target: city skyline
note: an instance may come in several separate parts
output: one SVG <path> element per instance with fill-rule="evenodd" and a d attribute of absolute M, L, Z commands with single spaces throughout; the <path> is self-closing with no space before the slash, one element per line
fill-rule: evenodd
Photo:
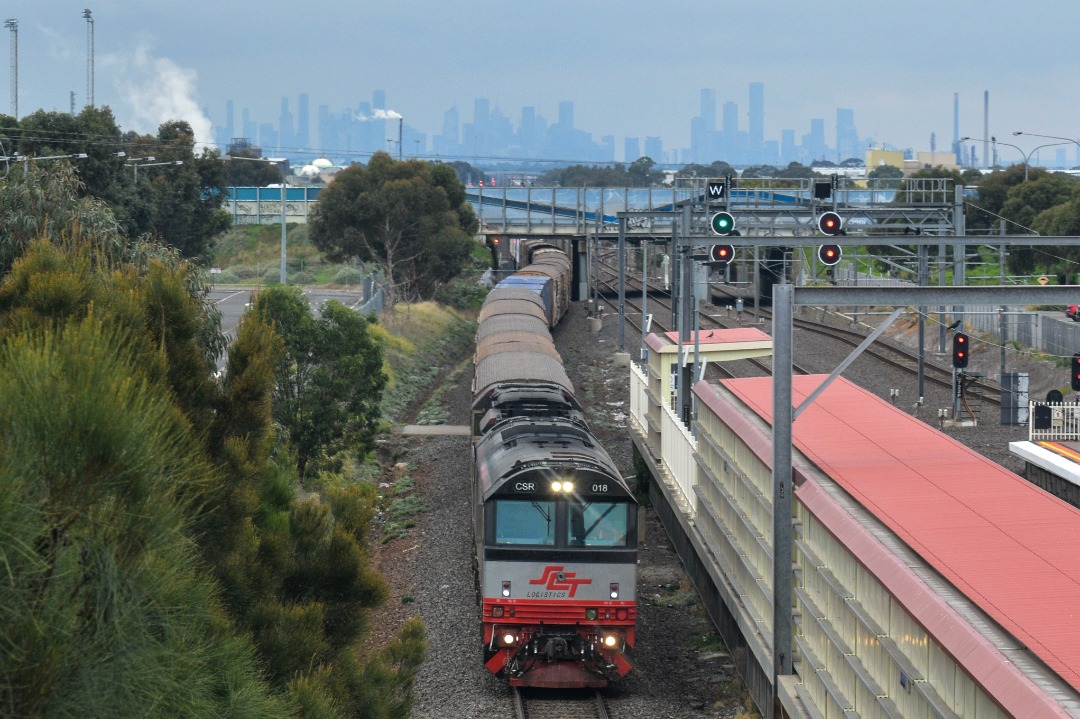
<path fill-rule="evenodd" d="M 1018 149 L 998 148 L 1001 161 L 1016 161 L 1036 143 L 1010 137 L 1013 130 L 1069 137 L 1080 134 L 1075 119 L 1080 101 L 1067 92 L 1079 50 L 1071 35 L 1080 6 L 1063 0 L 987 9 L 973 0 L 869 7 L 855 0 L 836 0 L 825 7 L 784 0 L 769 4 L 618 3 L 606 0 L 583 4 L 559 0 L 527 5 L 482 1 L 465 12 L 444 3 L 420 0 L 404 6 L 324 0 L 299 8 L 282 0 L 267 0 L 256 8 L 194 0 L 181 5 L 159 1 L 104 0 L 94 5 L 61 0 L 11 12 L 18 25 L 18 111 L 82 109 L 92 91 L 97 105 L 109 105 L 122 128 L 151 134 L 164 119 L 187 119 L 202 142 L 216 142 L 227 99 L 261 123 L 278 124 L 281 98 L 289 98 L 293 114 L 300 94 L 309 96 L 313 127 L 321 104 L 333 115 L 386 92 L 386 109 L 404 117 L 404 124 L 431 138 L 443 132 L 444 115 L 455 106 L 460 124 L 471 120 L 474 98 L 485 99 L 517 127 L 522 107 L 556 125 L 562 102 L 573 101 L 575 127 L 591 134 L 594 143 L 609 135 L 618 160 L 636 143 L 643 153 L 647 138 L 658 138 L 667 152 L 696 147 L 692 119 L 700 116 L 701 89 L 715 91 L 720 129 L 727 101 L 737 104 L 740 130 L 785 145 L 784 131 L 790 130 L 793 144 L 820 134 L 811 122 L 821 120 L 827 145 L 836 146 L 837 109 L 851 112 L 858 138 L 900 148 L 949 150 L 954 137 L 954 95 L 959 97 L 961 136 L 995 135 L 1017 141 Z M 748 88 L 754 82 L 767 88 L 764 114 L 750 121 Z M 990 128 L 983 124 L 983 92 L 990 94 Z M 93 72 L 87 66 L 92 35 Z M 403 155 L 416 143 L 405 141 Z"/>
<path fill-rule="evenodd" d="M 238 114 L 233 101 L 227 101 L 223 122 L 215 122 L 215 143 L 222 148 L 237 140 L 239 146 L 256 145 L 263 151 L 298 158 L 314 149 L 327 156 L 361 158 L 381 149 L 405 157 L 481 159 L 491 161 L 629 163 L 645 155 L 662 165 L 708 164 L 720 158 L 734 165 L 804 163 L 831 159 L 837 162 L 862 155 L 864 144 L 857 133 L 851 108 L 835 109 L 835 142 L 828 143 L 824 118 L 811 118 L 808 131 L 796 140 L 795 128 L 783 128 L 780 138 L 768 138 L 765 133 L 766 92 L 764 83 L 754 82 L 748 87 L 749 111 L 741 114 L 738 102 L 724 99 L 718 121 L 716 90 L 702 88 L 700 115 L 689 119 L 691 142 L 690 147 L 666 148 L 660 136 L 614 138 L 610 133 L 600 135 L 575 126 L 573 101 L 561 101 L 557 119 L 550 122 L 531 105 L 519 109 L 517 122 L 486 98 L 474 98 L 470 121 L 465 121 L 456 105 L 445 112 L 440 133 L 431 135 L 406 124 L 403 117 L 387 108 L 387 93 L 377 90 L 370 99 L 339 112 L 321 104 L 313 114 L 309 95 L 302 93 L 294 100 L 282 97 L 277 123 L 261 122 L 244 107 Z"/>

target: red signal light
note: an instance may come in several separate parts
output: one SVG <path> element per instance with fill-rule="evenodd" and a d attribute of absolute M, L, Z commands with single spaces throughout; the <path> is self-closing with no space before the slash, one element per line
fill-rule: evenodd
<path fill-rule="evenodd" d="M 840 246 L 835 244 L 821 245 L 818 250 L 818 258 L 821 263 L 826 266 L 834 266 L 839 262 L 842 256 L 842 250 Z"/>
<path fill-rule="evenodd" d="M 818 219 L 818 225 L 819 231 L 826 235 L 835 236 L 841 234 L 843 222 L 841 217 L 837 213 L 829 211 L 820 215 Z"/>
<path fill-rule="evenodd" d="M 734 246 L 727 244 L 718 244 L 712 246 L 710 250 L 710 260 L 711 262 L 723 265 L 730 263 L 734 255 Z"/>
<path fill-rule="evenodd" d="M 957 332 L 953 338 L 953 342 L 952 363 L 955 368 L 963 368 L 968 366 L 969 358 L 969 339 L 967 335 L 961 332 Z"/>

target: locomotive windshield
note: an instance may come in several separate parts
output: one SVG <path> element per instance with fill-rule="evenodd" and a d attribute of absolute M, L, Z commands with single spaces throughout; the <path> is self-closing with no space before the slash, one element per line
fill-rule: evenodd
<path fill-rule="evenodd" d="M 569 508 L 567 546 L 627 547 L 628 527 L 628 503 L 592 502 L 570 503 Z"/>
<path fill-rule="evenodd" d="M 496 501 L 495 516 L 495 543 L 501 545 L 531 545 L 552 546 L 555 542 L 554 501 L 511 500 L 505 499 Z"/>
<path fill-rule="evenodd" d="M 494 544 L 504 546 L 553 546 L 599 548 L 624 548 L 630 546 L 630 511 L 634 506 L 627 502 L 589 502 L 577 498 L 566 500 L 499 499 L 493 502 L 494 511 L 491 515 L 494 526 Z"/>

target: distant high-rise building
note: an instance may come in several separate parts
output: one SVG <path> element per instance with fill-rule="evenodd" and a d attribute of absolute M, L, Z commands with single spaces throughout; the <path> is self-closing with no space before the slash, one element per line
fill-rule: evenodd
<path fill-rule="evenodd" d="M 738 104 L 727 100 L 723 105 L 722 114 L 722 126 L 718 135 L 719 141 L 714 149 L 714 160 L 723 160 L 732 164 L 741 164 L 745 161 L 740 152 L 739 133 Z"/>
<path fill-rule="evenodd" d="M 293 119 L 290 112 L 287 98 L 282 98 L 279 118 L 278 131 L 278 135 L 281 146 L 291 148 L 295 146 L 295 133 Z"/>
<path fill-rule="evenodd" d="M 542 117 L 537 114 L 535 106 L 522 107 L 520 124 L 518 134 L 518 142 L 522 157 L 533 158 L 540 156 L 546 125 Z"/>
<path fill-rule="evenodd" d="M 250 119 L 250 111 L 246 108 L 241 111 L 241 136 L 249 138 L 257 138 L 258 128 L 257 124 Z"/>
<path fill-rule="evenodd" d="M 716 148 L 716 98 L 715 91 L 710 89 L 701 89 L 700 94 L 700 116 L 691 119 L 690 155 L 693 162 L 706 164 L 715 160 Z"/>
<path fill-rule="evenodd" d="M 600 150 L 601 154 L 599 158 L 600 162 L 614 162 L 615 158 L 615 137 L 610 134 L 600 137 Z"/>
<path fill-rule="evenodd" d="M 779 157 L 779 164 L 786 165 L 799 159 L 798 148 L 795 141 L 795 131 L 792 129 L 784 129 L 781 133 L 781 137 Z"/>
<path fill-rule="evenodd" d="M 225 130 L 224 134 L 229 139 L 235 136 L 234 113 L 234 102 L 230 99 L 226 101 L 226 122 L 224 130 Z"/>
<path fill-rule="evenodd" d="M 752 161 L 759 162 L 764 140 L 764 132 L 765 110 L 764 84 L 760 82 L 752 82 L 749 87 L 749 109 L 748 142 Z"/>
<path fill-rule="evenodd" d="M 390 109 L 387 105 L 385 90 L 377 90 L 373 92 L 372 107 L 376 109 L 384 109 L 382 110 Z"/>
<path fill-rule="evenodd" d="M 261 123 L 259 126 L 259 145 L 265 150 L 268 148 L 273 148 L 273 153 L 279 156 L 282 152 L 279 144 L 279 136 L 277 131 L 272 123 Z"/>
<path fill-rule="evenodd" d="M 455 105 L 444 113 L 443 120 L 442 133 L 433 137 L 433 151 L 438 155 L 448 156 L 460 154 L 460 134 L 458 109 Z"/>
<path fill-rule="evenodd" d="M 825 139 L 824 126 L 824 120 L 820 118 L 810 120 L 810 132 L 803 136 L 800 157 L 800 162 L 805 165 L 811 165 L 815 160 L 828 159 L 828 148 Z"/>
<path fill-rule="evenodd" d="M 558 106 L 558 124 L 565 129 L 574 129 L 574 103 L 571 101 L 561 101 Z"/>
<path fill-rule="evenodd" d="M 309 126 L 309 97 L 307 93 L 300 93 L 298 99 L 297 124 L 296 138 L 298 146 L 309 149 L 312 145 Z"/>
<path fill-rule="evenodd" d="M 626 137 L 624 140 L 624 162 L 628 164 L 633 162 L 641 157 L 641 148 L 639 138 L 635 137 Z"/>
<path fill-rule="evenodd" d="M 861 147 L 854 123 L 854 109 L 838 108 L 836 112 L 836 136 L 837 162 L 852 158 L 861 158 Z"/>
<path fill-rule="evenodd" d="M 657 163 L 665 163 L 662 139 L 658 136 L 649 136 L 645 138 L 644 149 L 644 155 L 652 159 Z"/>
<path fill-rule="evenodd" d="M 700 115 L 703 121 L 703 129 L 707 132 L 714 132 L 716 129 L 716 95 L 715 90 L 709 89 L 702 89 L 700 93 Z"/>

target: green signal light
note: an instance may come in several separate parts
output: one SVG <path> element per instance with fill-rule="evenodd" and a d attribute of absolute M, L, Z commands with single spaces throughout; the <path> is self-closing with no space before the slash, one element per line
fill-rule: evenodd
<path fill-rule="evenodd" d="M 711 227 L 713 232 L 718 235 L 726 236 L 733 232 L 735 223 L 734 218 L 729 212 L 718 212 L 711 217 Z"/>

